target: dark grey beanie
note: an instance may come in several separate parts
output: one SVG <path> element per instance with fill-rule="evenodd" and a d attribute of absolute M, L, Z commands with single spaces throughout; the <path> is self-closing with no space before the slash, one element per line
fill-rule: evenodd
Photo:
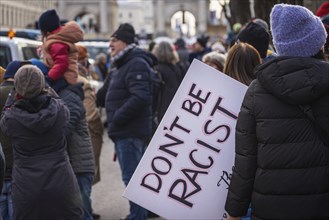
<path fill-rule="evenodd" d="M 33 65 L 25 65 L 21 67 L 20 67 L 14 77 L 14 85 L 17 93 L 23 97 L 23 98 L 30 99 L 35 97 L 41 93 L 44 90 L 45 86 L 45 78 L 43 74 L 40 69 Z"/>

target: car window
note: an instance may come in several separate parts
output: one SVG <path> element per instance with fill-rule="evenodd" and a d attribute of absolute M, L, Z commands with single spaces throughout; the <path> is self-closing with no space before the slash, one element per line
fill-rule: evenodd
<path fill-rule="evenodd" d="M 28 60 L 34 58 L 38 58 L 37 51 L 37 47 L 35 46 L 24 46 L 26 47 L 22 47 L 23 58 L 24 60 Z"/>
<path fill-rule="evenodd" d="M 1 67 L 6 68 L 9 63 L 10 61 L 11 63 L 12 58 L 11 51 L 10 53 L 10 48 L 8 46 L 4 45 L 0 45 L 0 66 L 3 66 Z"/>
<path fill-rule="evenodd" d="M 91 58 L 95 60 L 97 55 L 101 53 L 107 54 L 108 52 L 108 47 L 100 47 L 90 46 L 86 46 L 87 49 L 90 56 L 90 58 Z"/>

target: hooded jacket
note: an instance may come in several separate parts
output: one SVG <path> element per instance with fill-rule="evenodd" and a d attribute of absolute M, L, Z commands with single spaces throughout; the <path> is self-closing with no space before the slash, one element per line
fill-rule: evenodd
<path fill-rule="evenodd" d="M 49 35 L 45 39 L 43 43 L 43 50 L 44 62 L 47 67 L 50 68 L 48 75 L 51 79 L 55 81 L 61 77 L 63 77 L 70 84 L 74 84 L 77 82 L 78 74 L 78 67 L 77 63 L 78 61 L 78 50 L 75 44 L 83 39 L 83 32 L 79 25 L 75 21 L 70 21 L 64 25 L 54 31 Z"/>
<path fill-rule="evenodd" d="M 317 123 L 329 133 L 329 63 L 312 58 L 278 57 L 256 68 L 257 79 L 253 81 L 246 93 L 239 115 L 236 127 L 236 152 L 235 163 L 225 207 L 230 216 L 244 216 L 251 202 L 252 219 L 269 219 L 273 220 L 280 219 L 284 220 L 291 219 L 329 219 L 329 147 L 325 142 L 312 122 L 301 109 L 300 105 L 307 105 L 311 107 Z"/>
<path fill-rule="evenodd" d="M 108 136 L 113 139 L 120 138 L 134 137 L 149 140 L 152 134 L 152 96 L 151 73 L 151 66 L 153 66 L 157 59 L 139 48 L 134 48 L 126 53 L 125 55 L 115 62 L 115 66 L 111 73 L 111 80 L 106 95 L 105 102 L 108 124 Z"/>
<path fill-rule="evenodd" d="M 66 140 L 63 132 L 66 122 L 69 117 L 69 112 L 60 99 L 56 98 L 52 98 L 46 94 L 42 94 L 30 100 L 22 99 L 18 100 L 11 106 L 6 108 L 0 122 L 0 127 L 3 132 L 12 138 L 14 158 L 14 164 L 12 174 L 12 186 L 13 208 L 15 210 L 13 218 L 18 220 L 23 219 L 81 219 L 83 212 L 81 208 L 81 201 L 79 187 L 68 158 L 66 150 Z"/>

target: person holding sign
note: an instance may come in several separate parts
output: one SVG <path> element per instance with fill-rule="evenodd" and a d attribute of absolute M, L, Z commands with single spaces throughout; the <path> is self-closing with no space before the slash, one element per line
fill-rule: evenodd
<path fill-rule="evenodd" d="M 238 118 L 236 128 L 236 151 L 235 162 L 225 206 L 226 211 L 229 215 L 228 219 L 237 219 L 246 214 L 250 203 L 252 211 L 251 215 L 252 219 L 329 219 L 329 115 L 329 63 L 323 61 L 323 48 L 327 35 L 321 20 L 305 7 L 286 4 L 276 4 L 272 10 L 270 18 L 273 40 L 278 56 L 256 68 L 257 79 L 251 83 L 246 93 Z"/>

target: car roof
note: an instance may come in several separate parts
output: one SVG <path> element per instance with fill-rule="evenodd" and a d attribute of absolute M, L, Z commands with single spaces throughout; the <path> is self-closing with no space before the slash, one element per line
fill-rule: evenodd
<path fill-rule="evenodd" d="M 24 43 L 37 45 L 41 45 L 43 43 L 40 41 L 29 39 L 17 37 L 15 37 L 11 39 L 8 37 L 0 36 L 0 43 L 2 44 L 6 43 L 7 44 Z"/>
<path fill-rule="evenodd" d="M 13 30 L 15 33 L 15 37 L 25 38 L 28 39 L 37 40 L 41 40 L 42 35 L 41 34 L 40 30 L 36 29 L 13 29 Z M 8 36 L 8 31 L 11 29 L 7 28 L 1 28 L 0 32 L 0 36 Z"/>

